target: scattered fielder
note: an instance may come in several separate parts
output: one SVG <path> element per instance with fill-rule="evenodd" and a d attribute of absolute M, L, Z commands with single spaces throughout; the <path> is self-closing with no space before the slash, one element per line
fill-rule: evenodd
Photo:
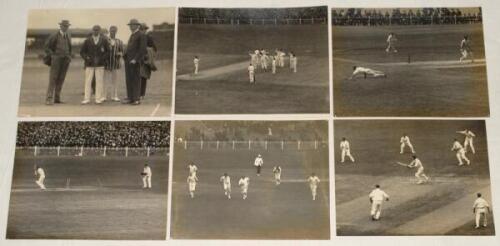
<path fill-rule="evenodd" d="M 385 78 L 387 77 L 383 72 L 375 70 L 368 68 L 363 67 L 353 66 L 353 72 L 349 79 L 350 80 L 354 79 L 356 76 L 362 74 L 365 79 L 370 75 L 371 76 L 375 78 L 379 77 L 383 77 Z"/>
<path fill-rule="evenodd" d="M 194 193 L 196 189 L 196 185 L 198 181 L 198 179 L 195 173 L 193 176 L 192 172 L 188 177 L 187 180 L 189 192 L 191 198 L 194 198 Z"/>
<path fill-rule="evenodd" d="M 150 189 L 152 188 L 151 181 L 152 175 L 152 171 L 149 165 L 147 164 L 145 164 L 143 170 L 143 172 L 141 173 L 143 184 L 143 189 Z"/>
<path fill-rule="evenodd" d="M 341 143 L 340 141 L 341 157 L 341 163 L 344 163 L 345 159 L 345 156 L 349 157 L 351 161 L 352 162 L 353 162 L 354 164 L 355 160 L 351 154 L 350 151 L 350 145 L 346 138 L 344 137 L 343 136 Z"/>
<path fill-rule="evenodd" d="M 412 144 L 411 143 L 410 138 L 405 134 L 404 133 L 400 140 L 401 145 L 400 146 L 400 154 L 403 154 L 405 146 L 408 146 L 413 154 L 415 154 L 415 151 Z"/>
<path fill-rule="evenodd" d="M 475 215 L 475 227 L 477 230 L 480 226 L 480 221 L 482 215 L 483 217 L 483 227 L 487 227 L 487 214 L 490 213 L 490 208 L 488 203 L 484 198 L 483 200 L 482 195 L 481 193 L 477 193 L 477 198 L 474 203 L 473 208 L 473 212 Z"/>
<path fill-rule="evenodd" d="M 382 190 L 381 190 L 379 184 L 375 185 L 375 189 L 371 191 L 369 195 L 369 199 L 371 204 L 371 210 L 370 214 L 372 220 L 379 220 L 380 218 L 382 208 L 382 204 L 384 200 L 389 202 L 389 195 L 388 195 Z"/>
<path fill-rule="evenodd" d="M 255 82 L 255 68 L 252 64 L 252 63 L 248 66 L 248 70 L 249 80 L 250 84 L 254 84 Z"/>
<path fill-rule="evenodd" d="M 260 176 L 261 170 L 263 163 L 263 159 L 261 155 L 262 154 L 257 154 L 259 155 L 255 158 L 254 165 L 256 168 L 256 172 L 257 176 Z"/>
<path fill-rule="evenodd" d="M 312 200 L 316 200 L 317 190 L 318 184 L 320 183 L 320 179 L 314 174 L 316 173 L 312 173 L 311 176 L 309 176 L 307 180 L 309 184 L 310 189 L 312 194 Z"/>
<path fill-rule="evenodd" d="M 46 190 L 46 188 L 44 184 L 45 177 L 45 172 L 43 168 L 39 166 L 35 165 L 35 172 L 34 174 L 37 179 L 35 182 L 40 188 L 42 190 Z"/>
<path fill-rule="evenodd" d="M 194 64 L 194 74 L 197 75 L 199 70 L 199 60 L 198 56 L 194 56 L 193 62 Z"/>
<path fill-rule="evenodd" d="M 459 162 L 458 166 L 459 165 L 460 166 L 464 165 L 463 160 L 465 160 L 468 166 L 469 164 L 470 166 L 470 160 L 466 157 L 465 153 L 466 153 L 465 149 L 463 147 L 457 139 L 454 139 L 454 142 L 451 151 L 456 151 L 456 156 Z"/>
<path fill-rule="evenodd" d="M 475 62 L 474 61 L 472 50 L 470 46 L 470 40 L 468 36 L 469 35 L 464 35 L 464 36 L 460 44 L 460 51 L 461 53 L 460 62 L 463 62 L 464 59 L 469 58 L 471 59 L 471 62 Z"/>
<path fill-rule="evenodd" d="M 429 181 L 429 177 L 424 173 L 424 168 L 421 162 L 417 157 L 418 156 L 414 155 L 411 157 L 413 158 L 412 162 L 407 166 L 410 168 L 417 168 L 417 172 L 415 173 L 415 177 L 418 179 L 417 184 L 422 184 Z"/>
<path fill-rule="evenodd" d="M 386 40 L 387 44 L 387 47 L 385 51 L 388 53 L 392 51 L 392 52 L 397 53 L 396 45 L 395 45 L 398 40 L 395 34 L 391 32 L 388 36 Z"/>
<path fill-rule="evenodd" d="M 195 166 L 194 162 L 190 162 L 192 163 L 188 165 L 189 173 L 190 176 L 193 176 L 197 178 L 197 173 L 198 169 L 196 165 Z"/>
<path fill-rule="evenodd" d="M 297 59 L 296 55 L 292 52 L 290 54 L 290 66 L 291 70 L 295 73 L 297 72 Z"/>
<path fill-rule="evenodd" d="M 475 136 L 475 134 L 471 131 L 467 129 L 466 129 L 462 131 L 457 131 L 457 133 L 465 135 L 464 146 L 465 151 L 467 152 L 467 149 L 469 146 L 473 154 L 475 154 L 475 149 L 473 143 L 473 139 Z"/>
<path fill-rule="evenodd" d="M 272 74 L 275 74 L 276 72 L 276 60 L 274 56 L 273 55 L 271 64 L 272 68 Z"/>
<path fill-rule="evenodd" d="M 280 185 L 281 181 L 281 174 L 282 170 L 280 166 L 279 165 L 274 167 L 273 168 L 273 172 L 276 186 Z"/>
<path fill-rule="evenodd" d="M 240 186 L 242 195 L 243 196 L 243 200 L 246 200 L 248 191 L 249 183 L 249 178 L 244 176 L 242 176 L 239 181 L 238 184 Z"/>
<path fill-rule="evenodd" d="M 225 196 L 227 196 L 228 199 L 231 199 L 231 180 L 227 173 L 224 173 L 223 176 L 220 177 L 220 181 L 223 185 L 224 192 Z"/>

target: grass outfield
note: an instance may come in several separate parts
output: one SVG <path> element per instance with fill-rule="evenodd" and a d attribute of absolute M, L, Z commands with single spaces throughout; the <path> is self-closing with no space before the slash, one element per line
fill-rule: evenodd
<path fill-rule="evenodd" d="M 206 150 L 202 151 L 194 149 L 184 150 L 180 144 L 175 149 L 174 161 L 171 233 L 171 237 L 175 239 L 330 239 L 328 163 L 328 149 L 313 151 L 285 151 L 270 152 L 260 151 L 264 159 L 264 164 L 261 176 L 256 176 L 252 163 L 258 152 L 254 150 Z M 186 180 L 188 174 L 187 165 L 188 161 L 194 161 L 199 169 L 198 173 L 199 181 L 194 199 L 189 198 Z M 318 189 L 318 196 L 316 201 L 312 201 L 310 191 L 307 183 L 303 182 L 311 172 L 315 172 L 322 181 Z M 232 199 L 228 200 L 224 197 L 222 186 L 219 182 L 219 178 L 225 171 L 231 176 L 232 184 Z M 250 183 L 247 200 L 242 200 L 237 182 L 242 175 L 250 177 Z M 273 181 L 272 167 L 279 163 L 283 169 L 282 176 L 282 184 L 276 187 Z"/>
<path fill-rule="evenodd" d="M 83 99 L 84 83 L 84 72 L 81 58 L 74 58 L 71 63 L 62 90 L 61 99 L 65 104 L 57 104 L 50 106 L 46 106 L 45 102 L 49 73 L 49 68 L 43 64 L 40 60 L 33 58 L 26 58 L 24 62 L 20 98 L 18 115 L 22 117 L 47 116 L 100 116 L 104 117 L 111 116 L 168 116 L 171 112 L 172 90 L 172 60 L 166 60 L 157 61 L 158 70 L 152 74 L 151 80 L 148 80 L 146 96 L 139 106 L 124 105 L 118 102 L 106 102 L 101 105 L 96 105 L 92 96 L 91 104 L 85 105 L 80 104 Z M 118 73 L 117 83 L 119 84 L 118 94 L 120 98 L 126 98 L 125 70 L 122 68 Z"/>
<path fill-rule="evenodd" d="M 337 228 L 337 235 L 494 235 L 494 226 L 480 230 L 472 230 L 474 216 L 471 209 L 477 192 L 481 192 L 491 202 L 490 180 L 485 126 L 483 121 L 457 121 L 379 120 L 361 121 L 335 120 L 334 140 L 337 145 L 344 136 L 350 141 L 352 154 L 356 160 L 355 165 L 348 162 L 344 164 L 340 163 L 340 151 L 336 145 L 335 153 Z M 409 136 L 419 158 L 423 164 L 427 175 L 431 177 L 431 181 L 423 185 L 415 185 L 414 170 L 394 164 L 398 161 L 409 164 L 411 157 L 411 153 L 399 154 L 400 138 L 404 132 Z M 455 152 L 450 151 L 454 137 L 463 142 L 463 136 L 454 132 L 465 129 L 466 127 L 476 134 L 474 142 L 476 154 L 468 153 L 467 155 L 472 162 L 471 166 L 458 167 Z M 375 184 L 379 184 L 392 198 L 383 205 L 382 220 L 378 222 L 370 222 L 368 195 Z M 489 222 L 493 221 L 489 214 Z"/>
<path fill-rule="evenodd" d="M 167 203 L 168 173 L 168 157 L 153 157 L 149 158 L 137 157 L 128 158 L 118 157 L 38 157 L 16 156 L 15 162 L 7 230 L 7 239 L 98 239 L 159 240 L 166 239 Z M 34 182 L 33 173 L 33 166 L 36 162 L 46 170 L 46 191 L 40 191 Z M 153 170 L 152 183 L 152 190 L 142 190 L 142 181 L 139 175 L 146 160 Z M 66 186 L 69 178 L 69 188 Z"/>
<path fill-rule="evenodd" d="M 486 67 L 480 60 L 485 58 L 483 32 L 482 25 L 418 26 L 368 27 L 333 27 L 333 58 L 334 100 L 335 114 L 339 116 L 441 116 L 452 117 L 475 116 L 488 116 L 489 112 Z M 460 56 L 459 49 L 460 42 L 464 34 L 468 34 L 471 38 L 474 57 L 479 61 L 474 64 L 459 64 L 458 60 Z M 360 78 L 351 81 L 347 79 L 352 73 L 352 69 L 354 65 L 363 66 L 382 71 L 387 74 L 387 78 L 373 79 L 364 79 Z M 388 32 L 395 32 L 398 36 L 398 53 L 387 54 L 384 50 L 386 45 L 386 37 Z M 412 63 L 406 65 L 409 55 Z M 457 61 L 452 64 L 447 64 L 451 61 Z M 432 65 L 424 64 L 431 61 Z"/>
<path fill-rule="evenodd" d="M 177 73 L 176 92 L 176 113 L 187 114 L 290 113 L 329 113 L 329 93 L 327 89 L 329 83 L 327 25 L 289 26 L 243 26 L 211 25 L 180 25 L 178 35 Z M 272 52 L 276 47 L 294 51 L 298 58 L 298 73 L 292 73 L 288 67 L 277 69 L 277 74 L 273 75 L 269 72 L 265 73 L 257 70 L 256 77 L 257 85 L 251 87 L 248 81 L 247 63 L 250 59 L 248 53 L 256 49 L 265 49 Z M 193 71 L 193 58 L 196 54 L 200 59 L 200 74 L 196 77 L 191 75 Z"/>

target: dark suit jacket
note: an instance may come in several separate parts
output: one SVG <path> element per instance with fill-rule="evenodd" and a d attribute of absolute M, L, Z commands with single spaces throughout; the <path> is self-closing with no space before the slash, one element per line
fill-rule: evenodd
<path fill-rule="evenodd" d="M 137 63 L 141 62 L 145 55 L 147 55 L 147 39 L 146 35 L 142 32 L 141 31 L 137 31 L 131 35 L 128 41 L 127 47 L 124 55 L 124 59 L 127 63 L 134 59 L 135 59 Z"/>
<path fill-rule="evenodd" d="M 51 55 L 55 53 L 55 51 L 57 43 L 57 39 L 62 36 L 59 30 L 56 32 L 49 36 L 45 43 L 44 48 L 46 55 Z M 71 36 L 68 32 L 67 34 L 67 38 L 68 36 L 67 42 L 68 40 L 68 45 L 70 56 L 72 52 L 71 40 Z"/>
<path fill-rule="evenodd" d="M 85 60 L 85 67 L 103 67 L 107 65 L 109 57 L 109 44 L 107 39 L 100 35 L 99 37 L 99 41 L 95 44 L 92 36 L 89 36 L 84 42 L 81 48 L 80 53 L 81 57 Z"/>

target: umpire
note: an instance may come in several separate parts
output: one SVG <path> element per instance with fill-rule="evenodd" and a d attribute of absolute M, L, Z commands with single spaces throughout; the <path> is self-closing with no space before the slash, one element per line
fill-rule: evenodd
<path fill-rule="evenodd" d="M 46 99 L 46 104 L 51 105 L 55 103 L 62 103 L 60 96 L 62 88 L 71 59 L 71 54 L 72 50 L 71 43 L 71 38 L 68 32 L 70 24 L 68 20 L 62 20 L 59 24 L 60 28 L 58 31 L 50 36 L 45 43 L 45 54 L 44 63 L 50 66 L 49 81 Z"/>

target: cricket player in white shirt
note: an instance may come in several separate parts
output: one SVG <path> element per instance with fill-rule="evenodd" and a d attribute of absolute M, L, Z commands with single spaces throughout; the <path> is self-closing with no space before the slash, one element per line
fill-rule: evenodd
<path fill-rule="evenodd" d="M 34 174 L 37 179 L 35 182 L 40 188 L 42 190 L 46 190 L 46 188 L 44 184 L 44 181 L 46 177 L 44 169 L 41 167 L 36 165 L 35 168 L 35 172 Z"/>
<path fill-rule="evenodd" d="M 463 39 L 461 41 L 460 46 L 460 50 L 461 56 L 459 61 L 462 62 L 463 62 L 464 59 L 470 58 L 472 63 L 474 60 L 472 50 L 470 46 L 470 40 L 468 36 L 469 35 L 464 35 Z"/>
<path fill-rule="evenodd" d="M 466 153 L 465 149 L 463 147 L 457 139 L 454 139 L 454 142 L 451 151 L 456 151 L 456 156 L 459 162 L 458 166 L 459 165 L 460 166 L 464 165 L 463 161 L 464 159 L 468 166 L 469 164 L 470 166 L 470 160 L 466 157 L 465 153 Z"/>
<path fill-rule="evenodd" d="M 194 162 L 190 162 L 192 163 L 188 165 L 189 173 L 189 175 L 194 175 L 192 176 L 197 177 L 197 173 L 198 169 L 196 165 L 195 166 Z"/>
<path fill-rule="evenodd" d="M 314 174 L 316 173 L 312 173 L 308 178 L 307 181 L 309 184 L 310 189 L 312 194 L 312 200 L 316 200 L 317 190 L 318 184 L 320 183 L 320 179 Z"/>
<path fill-rule="evenodd" d="M 375 78 L 382 77 L 387 77 L 383 72 L 364 67 L 353 66 L 353 72 L 349 79 L 350 80 L 354 79 L 357 75 L 364 75 L 362 76 L 366 79 L 369 76 L 371 76 Z"/>
<path fill-rule="evenodd" d="M 276 72 L 276 57 L 274 56 L 273 55 L 271 63 L 272 69 L 272 74 L 275 74 Z"/>
<path fill-rule="evenodd" d="M 341 143 L 340 141 L 341 157 L 341 163 L 344 163 L 345 159 L 346 156 L 350 158 L 351 162 L 355 162 L 355 160 L 351 154 L 350 151 L 350 144 L 346 138 L 344 137 L 343 136 Z"/>
<path fill-rule="evenodd" d="M 391 32 L 387 37 L 386 41 L 387 43 L 387 47 L 385 51 L 388 53 L 392 51 L 392 52 L 397 53 L 396 45 L 395 45 L 397 41 L 397 38 L 395 34 Z"/>
<path fill-rule="evenodd" d="M 424 173 L 424 168 L 422 162 L 418 159 L 416 155 L 413 155 L 412 158 L 413 158 L 412 162 L 408 165 L 408 168 L 417 168 L 417 173 L 416 171 L 415 176 L 417 179 L 417 184 L 422 184 L 429 181 L 429 177 Z"/>
<path fill-rule="evenodd" d="M 231 180 L 227 173 L 224 173 L 223 176 L 220 177 L 220 181 L 223 185 L 224 192 L 225 196 L 227 196 L 228 199 L 231 199 Z"/>
<path fill-rule="evenodd" d="M 260 62 L 261 68 L 265 71 L 267 71 L 268 65 L 268 57 L 264 49 L 261 53 Z"/>
<path fill-rule="evenodd" d="M 257 176 L 260 176 L 262 165 L 263 167 L 263 162 L 264 162 L 262 157 L 261 154 L 257 154 L 259 155 L 255 158 L 254 163 L 255 168 L 256 166 L 256 172 Z"/>
<path fill-rule="evenodd" d="M 249 52 L 249 56 L 251 57 L 250 63 L 253 64 L 257 64 L 258 60 L 258 54 L 257 54 L 253 52 Z"/>
<path fill-rule="evenodd" d="M 382 204 L 384 200 L 389 202 L 389 195 L 382 190 L 381 191 L 379 184 L 375 185 L 375 189 L 371 191 L 369 195 L 369 199 L 371 204 L 371 209 L 370 216 L 371 214 L 371 219 L 375 221 L 380 219 L 380 217 L 382 209 Z"/>
<path fill-rule="evenodd" d="M 490 207 L 488 203 L 485 199 L 482 198 L 482 194 L 481 193 L 477 193 L 477 198 L 474 203 L 473 206 L 473 212 L 475 215 L 475 227 L 477 230 L 480 226 L 481 215 L 483 218 L 483 227 L 487 227 L 487 214 L 490 213 Z"/>
<path fill-rule="evenodd" d="M 475 154 L 475 149 L 473 143 L 473 139 L 476 135 L 471 131 L 467 129 L 466 129 L 462 131 L 458 131 L 456 132 L 465 135 L 464 146 L 465 151 L 467 152 L 467 149 L 469 146 L 473 154 Z"/>
<path fill-rule="evenodd" d="M 193 62 L 194 66 L 194 74 L 197 75 L 199 70 L 199 60 L 198 56 L 194 56 Z"/>
<path fill-rule="evenodd" d="M 250 85 L 251 84 L 255 83 L 255 68 L 251 63 L 248 67 L 248 72 Z"/>
<path fill-rule="evenodd" d="M 279 48 L 277 53 L 278 57 L 278 65 L 283 68 L 285 65 L 284 58 L 286 54 L 280 49 Z"/>
<path fill-rule="evenodd" d="M 143 170 L 141 174 L 143 183 L 143 188 L 146 189 L 150 189 L 152 188 L 151 181 L 152 175 L 152 171 L 149 165 L 147 164 L 145 164 Z"/>
<path fill-rule="evenodd" d="M 274 167 L 273 166 L 273 170 L 274 178 L 276 186 L 280 185 L 281 181 L 281 176 L 282 170 L 280 166 L 279 165 Z"/>
<path fill-rule="evenodd" d="M 244 176 L 242 176 L 239 181 L 238 184 L 240 186 L 242 195 L 243 196 L 243 200 L 246 200 L 248 192 L 249 182 L 249 178 Z"/>
<path fill-rule="evenodd" d="M 194 193 L 196 189 L 196 185 L 198 181 L 198 177 L 197 179 L 196 174 L 191 173 L 188 177 L 187 179 L 189 194 L 191 198 L 194 198 Z"/>
<path fill-rule="evenodd" d="M 404 153 L 404 149 L 407 145 L 408 146 L 413 154 L 415 153 L 415 151 L 412 144 L 411 143 L 410 138 L 405 134 L 404 133 L 400 140 L 401 145 L 400 146 L 400 154 L 402 154 Z"/>

